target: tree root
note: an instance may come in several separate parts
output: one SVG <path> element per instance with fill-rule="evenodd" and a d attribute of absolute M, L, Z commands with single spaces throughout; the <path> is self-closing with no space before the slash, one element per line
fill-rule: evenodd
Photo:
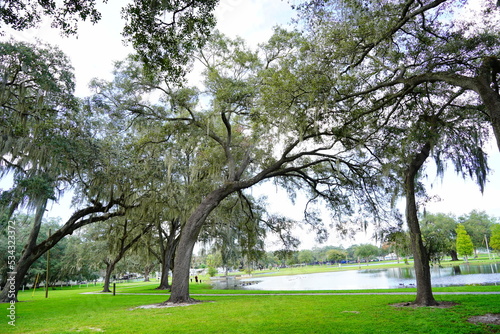
<path fill-rule="evenodd" d="M 174 299 L 170 298 L 166 301 L 162 303 L 161 304 L 161 305 L 180 304 L 196 304 L 204 302 L 205 301 L 198 300 L 188 297 L 186 298 L 178 298 Z"/>
<path fill-rule="evenodd" d="M 428 305 L 414 302 L 405 302 L 401 303 L 391 304 L 391 306 L 396 307 L 407 307 L 414 308 L 423 307 L 444 308 L 450 308 L 454 306 L 458 305 L 458 303 L 447 301 L 443 301 L 439 302 L 436 302 L 436 303 L 432 305 Z"/>

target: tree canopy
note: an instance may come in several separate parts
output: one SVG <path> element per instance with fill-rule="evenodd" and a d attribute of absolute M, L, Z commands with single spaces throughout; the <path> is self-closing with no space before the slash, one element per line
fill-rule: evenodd
<path fill-rule="evenodd" d="M 458 224 L 456 231 L 457 235 L 456 244 L 456 246 L 458 254 L 464 256 L 467 260 L 468 256 L 469 256 L 473 254 L 474 246 L 470 237 L 462 224 Z"/>

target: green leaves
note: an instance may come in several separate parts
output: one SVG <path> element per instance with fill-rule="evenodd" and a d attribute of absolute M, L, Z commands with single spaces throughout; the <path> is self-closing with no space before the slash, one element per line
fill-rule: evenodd
<path fill-rule="evenodd" d="M 500 224 L 496 224 L 491 226 L 491 236 L 489 244 L 490 248 L 491 247 L 498 252 L 500 252 Z"/>
<path fill-rule="evenodd" d="M 156 71 L 167 72 L 170 80 L 180 81 L 186 72 L 186 64 L 190 63 L 190 57 L 194 50 L 201 48 L 205 42 L 216 22 L 213 11 L 219 0 L 200 1 L 202 0 L 190 1 L 185 0 L 179 1 L 162 0 L 146 1 L 135 0 L 132 4 L 127 5 L 123 10 L 123 15 L 127 22 L 124 28 L 123 34 L 126 40 L 131 43 L 139 56 L 151 73 Z"/>
<path fill-rule="evenodd" d="M 466 258 L 471 255 L 473 254 L 474 246 L 472 242 L 470 237 L 462 224 L 458 224 L 456 231 L 457 235 L 456 244 L 456 249 L 459 255 L 461 255 L 465 257 Z"/>
<path fill-rule="evenodd" d="M 89 19 L 91 23 L 96 23 L 101 19 L 101 15 L 95 8 L 96 4 L 96 0 L 67 0 L 61 5 L 56 1 L 52 0 L 34 1 L 27 2 L 19 0 L 7 0 L 2 2 L 0 9 L 0 20 L 11 27 L 16 30 L 23 30 L 28 28 L 37 27 L 45 15 L 52 18 L 52 27 L 59 28 L 64 35 L 76 34 L 78 21 Z M 102 1 L 106 4 L 107 0 Z"/>

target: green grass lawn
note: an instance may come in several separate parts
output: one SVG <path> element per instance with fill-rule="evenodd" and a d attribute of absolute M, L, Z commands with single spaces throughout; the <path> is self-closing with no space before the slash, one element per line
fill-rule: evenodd
<path fill-rule="evenodd" d="M 68 288 L 51 290 L 46 300 L 44 290 L 37 290 L 32 297 L 32 291 L 21 292 L 19 296 L 20 302 L 16 304 L 16 327 L 8 325 L 7 310 L 8 304 L 1 304 L 0 333 L 214 333 L 456 333 L 500 333 L 500 326 L 471 324 L 466 321 L 471 316 L 489 313 L 500 313 L 500 295 L 435 295 L 438 300 L 456 302 L 460 304 L 449 309 L 429 308 L 395 308 L 390 304 L 412 301 L 415 296 L 401 295 L 300 296 L 277 296 L 273 295 L 253 296 L 201 296 L 196 298 L 210 302 L 183 307 L 155 309 L 132 309 L 137 306 L 164 302 L 168 297 L 163 290 L 159 295 L 81 294 L 82 292 L 99 291 L 100 286 L 85 288 Z M 117 285 L 117 292 L 152 293 L 157 283 L 137 283 Z M 500 287 L 478 287 L 435 288 L 435 291 L 461 291 L 480 290 L 500 291 Z M 211 290 L 207 284 L 191 284 L 191 294 L 226 292 Z M 413 292 L 414 289 L 381 290 L 385 291 Z"/>

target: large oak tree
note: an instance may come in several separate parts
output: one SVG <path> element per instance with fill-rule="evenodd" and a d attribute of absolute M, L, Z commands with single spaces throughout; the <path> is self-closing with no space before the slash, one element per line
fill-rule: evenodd
<path fill-rule="evenodd" d="M 116 72 L 114 83 L 101 82 L 96 101 L 102 99 L 115 105 L 110 116 L 125 117 L 134 124 L 144 121 L 163 123 L 165 132 L 153 141 L 177 144 L 187 139 L 198 141 L 191 174 L 198 177 L 193 185 L 196 189 L 196 193 L 188 193 L 186 200 L 192 201 L 194 205 L 182 228 L 174 262 L 174 271 L 171 302 L 189 302 L 189 272 L 193 248 L 208 217 L 226 198 L 266 180 L 273 179 L 292 194 L 299 189 L 307 189 L 312 202 L 323 200 L 332 211 L 336 219 L 351 217 L 361 210 L 361 205 L 355 205 L 356 199 L 371 211 L 376 213 L 387 189 L 381 188 L 379 162 L 363 148 L 365 133 L 345 132 L 345 123 L 352 120 L 349 114 L 333 114 L 328 112 L 323 94 L 329 95 L 329 83 L 319 76 L 306 56 L 308 52 L 307 43 L 299 34 L 278 30 L 271 40 L 256 51 L 248 49 L 241 39 L 231 40 L 216 33 L 206 47 L 198 51 L 197 58 L 204 67 L 204 85 L 201 89 L 168 86 L 159 72 L 155 77 L 144 75 L 136 65 L 126 66 Z M 319 226 L 318 231 L 323 232 L 317 213 L 310 209 L 306 214 L 306 220 Z M 161 99 L 148 101 L 142 97 L 153 92 L 162 94 Z"/>
<path fill-rule="evenodd" d="M 428 157 L 432 155 L 437 159 L 439 172 L 443 171 L 443 160 L 452 160 L 458 172 L 464 172 L 476 180 L 482 189 L 488 170 L 482 146 L 487 137 L 486 120 L 493 130 L 500 148 L 500 115 L 497 76 L 499 45 L 499 33 L 495 18 L 496 13 L 493 1 L 486 1 L 480 9 L 481 13 L 473 18 L 464 15 L 464 6 L 472 6 L 472 1 L 431 0 L 425 1 L 354 1 L 310 1 L 301 6 L 302 13 L 309 39 L 314 41 L 314 58 L 317 65 L 334 84 L 335 95 L 330 104 L 332 112 L 349 112 L 360 123 L 374 130 L 373 140 L 392 139 L 400 152 L 401 169 L 399 173 L 404 181 L 404 192 L 406 199 L 406 217 L 411 236 L 418 284 L 417 304 L 430 305 L 435 304 L 431 289 L 428 255 L 423 244 L 418 220 L 416 196 L 420 188 L 418 178 Z M 395 159 L 387 149 L 391 147 L 390 143 L 376 154 L 383 158 Z M 385 137 L 376 136 L 377 131 L 383 131 Z"/>

